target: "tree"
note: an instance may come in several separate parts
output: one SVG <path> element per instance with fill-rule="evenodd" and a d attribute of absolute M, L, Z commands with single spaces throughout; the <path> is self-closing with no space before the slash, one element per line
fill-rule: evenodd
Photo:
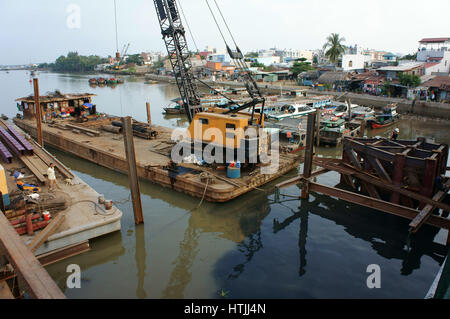
<path fill-rule="evenodd" d="M 318 64 L 318 57 L 316 54 L 313 58 L 313 64 Z"/>
<path fill-rule="evenodd" d="M 257 62 L 252 62 L 250 66 L 254 68 L 258 68 L 262 67 L 261 68 L 265 67 L 265 65 L 261 63 Z"/>
<path fill-rule="evenodd" d="M 53 71 L 66 72 L 80 72 L 93 71 L 96 65 L 100 64 L 107 63 L 107 59 L 99 57 L 94 55 L 88 56 L 81 56 L 76 52 L 70 52 L 65 56 L 60 56 L 54 64 L 50 64 L 49 66 Z"/>
<path fill-rule="evenodd" d="M 404 85 L 405 86 L 412 87 L 414 88 L 418 86 L 422 83 L 420 77 L 416 75 L 401 73 L 400 72 L 398 76 L 400 84 Z"/>
<path fill-rule="evenodd" d="M 295 77 L 296 77 L 303 72 L 314 70 L 314 68 L 312 67 L 310 62 L 306 62 L 306 60 L 305 58 L 301 58 L 296 61 L 291 69 L 291 71 Z"/>
<path fill-rule="evenodd" d="M 413 54 L 408 54 L 402 57 L 401 59 L 404 60 L 411 60 L 416 61 L 417 59 L 417 53 Z"/>
<path fill-rule="evenodd" d="M 332 33 L 331 35 L 327 37 L 327 42 L 324 44 L 323 49 L 325 52 L 325 56 L 329 58 L 332 63 L 337 64 L 340 55 L 344 53 L 345 51 L 345 45 L 342 45 L 346 38 L 341 38 L 339 34 L 335 33 Z"/>
<path fill-rule="evenodd" d="M 249 53 L 245 54 L 245 57 L 250 58 L 257 58 L 259 56 L 257 52 L 247 52 Z"/>
<path fill-rule="evenodd" d="M 140 54 L 135 54 L 133 55 L 129 55 L 126 61 L 128 63 L 134 63 L 139 66 L 140 66 L 145 62 Z"/>

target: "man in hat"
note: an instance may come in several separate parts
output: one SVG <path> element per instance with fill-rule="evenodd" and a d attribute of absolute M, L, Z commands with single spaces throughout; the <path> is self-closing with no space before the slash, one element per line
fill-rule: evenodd
<path fill-rule="evenodd" d="M 399 129 L 397 128 L 395 128 L 393 132 L 391 134 L 391 139 L 393 140 L 397 140 L 399 133 Z"/>

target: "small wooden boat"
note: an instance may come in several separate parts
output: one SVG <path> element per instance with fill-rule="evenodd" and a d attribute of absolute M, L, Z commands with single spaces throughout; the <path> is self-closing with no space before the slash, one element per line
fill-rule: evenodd
<path fill-rule="evenodd" d="M 107 79 L 105 78 L 99 77 L 101 78 L 97 78 L 97 83 L 100 84 L 107 84 Z"/>
<path fill-rule="evenodd" d="M 185 114 L 184 106 L 183 108 L 182 105 L 183 102 L 181 98 L 177 98 L 172 100 L 171 101 L 171 105 L 170 103 L 168 107 L 163 108 L 165 112 L 163 113 L 168 114 Z"/>
<path fill-rule="evenodd" d="M 93 85 L 96 85 L 98 83 L 96 78 L 91 78 L 90 80 L 89 78 L 89 83 Z"/>
<path fill-rule="evenodd" d="M 368 125 L 369 128 L 376 129 L 384 128 L 393 125 L 393 124 L 398 122 L 401 118 L 400 114 L 397 113 L 397 108 L 396 104 L 391 104 L 384 108 L 382 112 L 378 113 L 376 113 L 374 118 L 370 120 L 367 121 Z"/>

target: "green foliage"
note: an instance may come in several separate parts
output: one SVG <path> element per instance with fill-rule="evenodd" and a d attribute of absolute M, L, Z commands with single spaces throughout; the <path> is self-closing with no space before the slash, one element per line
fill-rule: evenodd
<path fill-rule="evenodd" d="M 417 59 L 417 53 L 413 54 L 408 54 L 402 57 L 401 59 L 404 60 L 411 60 L 416 61 Z"/>
<path fill-rule="evenodd" d="M 422 83 L 420 77 L 416 75 L 409 74 L 399 73 L 398 77 L 400 82 L 400 84 L 410 87 L 414 87 L 413 88 L 418 86 Z"/>
<path fill-rule="evenodd" d="M 246 54 L 245 53 L 245 57 L 250 58 L 256 58 L 260 55 L 256 52 L 250 52 Z"/>
<path fill-rule="evenodd" d="M 82 56 L 77 53 L 79 52 L 70 52 L 65 56 L 60 56 L 54 64 L 50 64 L 49 66 L 53 71 L 66 72 L 82 72 L 93 71 L 96 65 L 106 63 L 108 62 L 108 59 L 99 57 L 95 55 L 87 56 Z"/>
<path fill-rule="evenodd" d="M 303 72 L 314 70 L 314 68 L 312 67 L 310 62 L 304 62 L 307 60 L 303 58 L 301 59 L 300 59 L 296 62 L 294 64 L 292 68 L 291 67 L 291 71 L 294 75 L 296 77 Z"/>
<path fill-rule="evenodd" d="M 143 65 L 144 62 L 142 56 L 139 54 L 135 54 L 133 55 L 129 55 L 126 61 L 126 63 L 134 63 L 139 66 Z"/>
<path fill-rule="evenodd" d="M 327 41 L 323 47 L 324 52 L 325 50 L 325 56 L 329 58 L 332 63 L 337 64 L 340 55 L 344 53 L 345 51 L 345 45 L 342 45 L 346 38 L 341 38 L 339 34 L 333 33 L 331 35 L 327 37 Z"/>
<path fill-rule="evenodd" d="M 155 61 L 152 66 L 152 69 L 159 69 L 163 67 L 164 67 L 164 62 L 162 61 Z"/>
<path fill-rule="evenodd" d="M 387 81 L 383 84 L 382 89 L 382 95 L 386 95 L 390 96 L 391 88 L 391 82 L 389 81 Z"/>
<path fill-rule="evenodd" d="M 266 66 L 263 64 L 258 62 L 254 62 L 249 66 L 254 67 L 258 67 L 259 69 L 259 67 L 263 68 Z"/>

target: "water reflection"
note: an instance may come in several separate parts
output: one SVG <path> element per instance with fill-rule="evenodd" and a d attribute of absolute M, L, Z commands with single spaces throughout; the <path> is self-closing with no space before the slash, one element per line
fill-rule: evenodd
<path fill-rule="evenodd" d="M 345 231 L 355 238 L 359 238 L 371 243 L 372 248 L 381 256 L 390 259 L 398 259 L 402 261 L 401 275 L 411 275 L 415 269 L 420 269 L 420 261 L 424 255 L 429 256 L 441 265 L 445 258 L 447 251 L 447 246 L 432 242 L 440 229 L 427 225 L 422 226 L 421 231 L 410 237 L 408 232 L 409 226 L 409 221 L 404 219 L 367 208 L 362 211 L 355 205 L 347 204 L 343 201 L 320 194 L 314 192 L 311 201 L 302 200 L 298 212 L 284 205 L 293 212 L 293 215 L 280 222 L 277 218 L 273 220 L 273 228 L 274 234 L 280 232 L 296 220 L 300 219 L 299 249 L 300 253 L 300 276 L 306 272 L 303 268 L 306 264 L 306 242 L 308 226 L 308 214 L 310 213 L 332 221 L 339 225 L 345 226 Z"/>
<path fill-rule="evenodd" d="M 146 251 L 145 236 L 145 229 L 143 224 L 136 226 L 135 231 L 135 238 L 136 246 L 135 259 L 137 267 L 137 274 L 138 282 L 136 292 L 136 296 L 141 299 L 147 298 L 147 294 L 145 290 L 146 265 L 147 255 Z"/>

